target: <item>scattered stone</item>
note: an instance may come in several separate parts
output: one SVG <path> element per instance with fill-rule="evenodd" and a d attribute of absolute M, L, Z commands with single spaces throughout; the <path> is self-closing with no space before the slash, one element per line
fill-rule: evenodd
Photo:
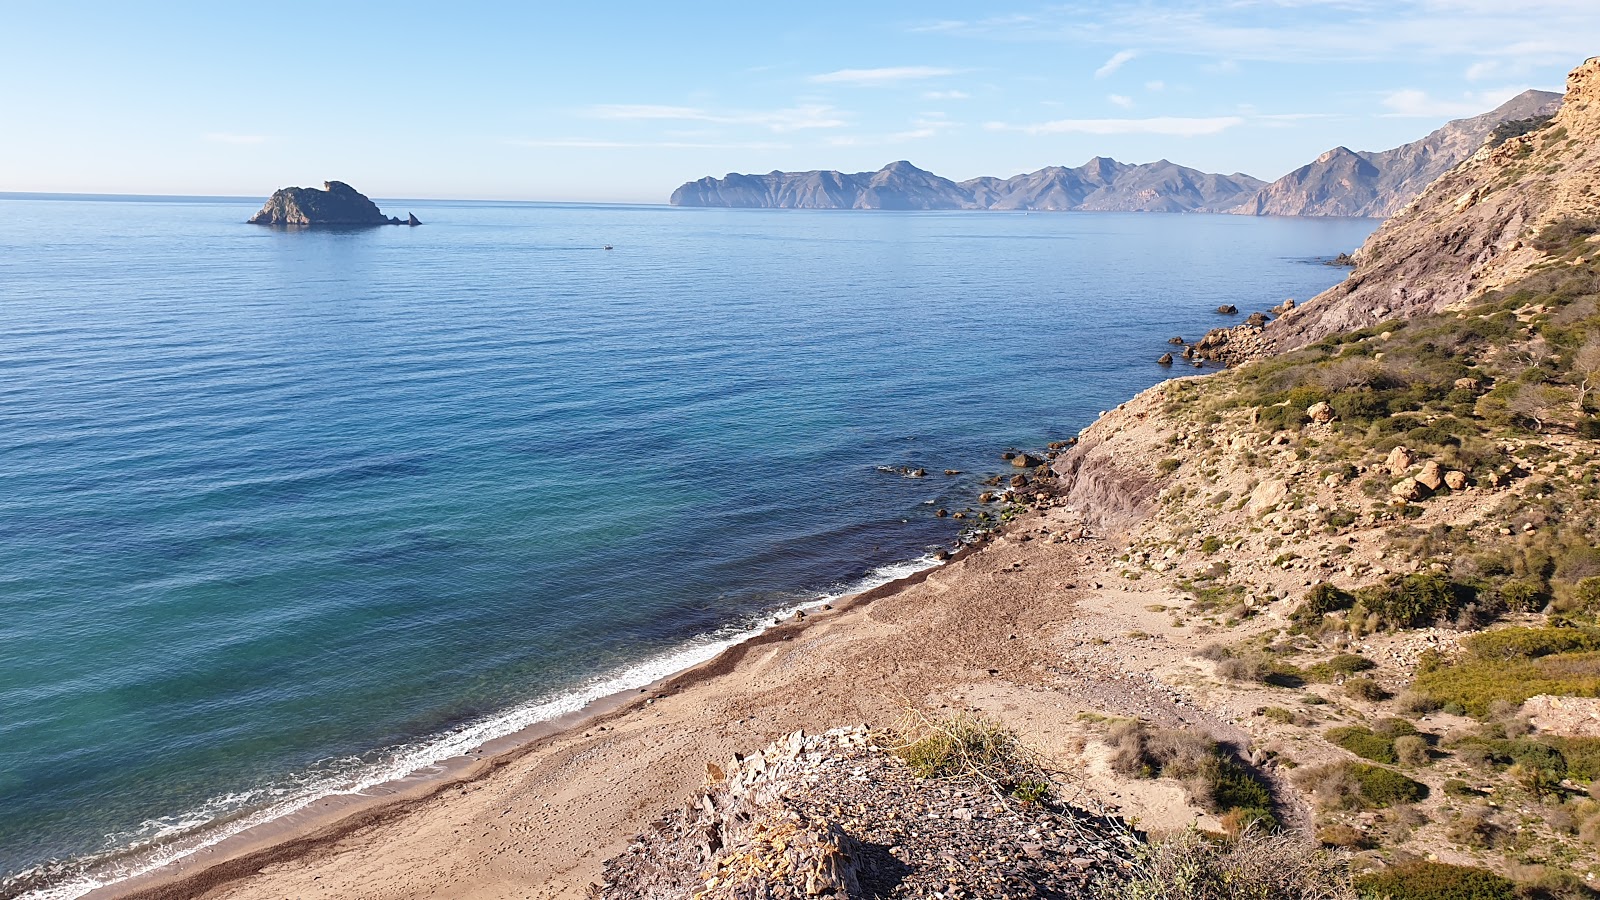
<path fill-rule="evenodd" d="M 1275 315 L 1280 316 L 1292 310 L 1296 307 L 1296 301 L 1292 298 L 1287 298 L 1280 304 L 1272 308 L 1271 312 Z"/>
<path fill-rule="evenodd" d="M 1482 381 L 1474 377 L 1461 377 L 1452 382 L 1455 389 L 1477 392 L 1482 386 Z"/>
<path fill-rule="evenodd" d="M 1157 361 L 1159 365 L 1168 366 L 1172 365 L 1174 361 L 1173 355 L 1170 353 L 1165 353 L 1160 356 Z"/>
<path fill-rule="evenodd" d="M 1168 339 L 1167 343 L 1174 345 L 1182 345 L 1186 343 L 1184 339 L 1180 336 L 1175 336 Z"/>
<path fill-rule="evenodd" d="M 1014 467 L 1021 468 L 1034 468 L 1044 463 L 1038 458 L 1025 453 L 1012 456 L 1011 463 Z"/>
<path fill-rule="evenodd" d="M 1409 502 L 1425 499 L 1427 495 L 1427 490 L 1413 478 L 1408 477 L 1401 480 L 1391 487 L 1390 493 L 1399 500 Z"/>
<path fill-rule="evenodd" d="M 1465 473 L 1458 470 L 1451 470 L 1444 473 L 1444 483 L 1453 491 L 1460 491 L 1465 489 L 1468 484 L 1468 479 Z"/>
<path fill-rule="evenodd" d="M 944 518 L 949 516 L 949 511 L 944 508 L 940 508 L 935 511 L 935 516 L 939 518 Z"/>
<path fill-rule="evenodd" d="M 591 896 L 606 900 L 636 900 L 695 897 L 699 900 L 846 900 L 850 898 L 1030 898 L 1087 896 L 1096 877 L 1124 865 L 1134 847 L 1112 823 L 1048 799 L 1031 803 L 998 798 L 984 782 L 917 778 L 905 764 L 878 746 L 874 735 L 864 727 L 808 736 L 798 732 L 759 753 L 727 763 L 724 776 L 635 838 L 624 852 L 606 861 Z"/>
<path fill-rule="evenodd" d="M 1391 475 L 1403 475 L 1407 473 L 1415 461 L 1415 457 L 1409 449 L 1403 446 L 1397 446 L 1391 450 L 1386 459 L 1385 466 Z"/>
<path fill-rule="evenodd" d="M 1314 424 L 1327 424 L 1334 421 L 1337 417 L 1331 405 L 1324 401 L 1318 401 L 1307 408 L 1306 413 Z"/>
<path fill-rule="evenodd" d="M 1429 460 L 1424 462 L 1419 472 L 1415 477 L 1416 482 L 1431 492 L 1437 491 L 1445 483 L 1442 469 L 1436 461 Z"/>
<path fill-rule="evenodd" d="M 1216 312 L 1220 314 L 1233 315 L 1238 313 L 1238 309 L 1235 305 L 1229 304 L 1223 304 L 1216 307 Z"/>
<path fill-rule="evenodd" d="M 1027 476 L 1022 474 L 1017 474 L 1010 479 L 1010 485 L 1014 488 L 1019 488 L 1027 486 L 1029 483 Z"/>

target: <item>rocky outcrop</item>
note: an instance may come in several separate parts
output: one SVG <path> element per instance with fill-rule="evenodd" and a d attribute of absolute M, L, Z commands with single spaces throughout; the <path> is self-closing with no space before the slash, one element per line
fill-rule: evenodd
<path fill-rule="evenodd" d="M 1271 322 L 1264 334 L 1267 349 L 1292 350 L 1336 333 L 1362 328 L 1389 319 L 1402 319 L 1447 309 L 1517 280 L 1552 258 L 1535 246 L 1534 238 L 1546 227 L 1559 221 L 1592 219 L 1600 214 L 1600 201 L 1591 188 L 1600 174 L 1600 59 L 1591 59 L 1570 74 L 1564 103 L 1547 125 L 1494 146 L 1487 144 L 1429 186 L 1421 195 L 1377 230 L 1355 255 L 1356 267 L 1345 281 Z"/>
<path fill-rule="evenodd" d="M 669 200 L 674 206 L 845 209 L 922 209 L 1076 210 L 1182 212 L 1227 207 L 1265 184 L 1243 174 L 1225 175 L 1208 174 L 1163 160 L 1137 166 L 1098 156 L 1078 168 L 1050 167 L 1008 178 L 982 177 L 957 183 L 902 161 L 892 163 L 877 172 L 848 174 L 835 171 L 773 172 L 763 175 L 730 174 L 721 179 L 709 177 L 680 186 Z"/>
<path fill-rule="evenodd" d="M 922 779 L 878 745 L 864 726 L 810 736 L 797 732 L 757 754 L 707 766 L 709 785 L 683 808 L 666 816 L 603 867 L 602 883 L 593 887 L 590 896 L 604 900 L 846 900 L 874 897 L 1060 897 L 1081 895 L 1098 874 L 1114 871 L 1131 850 L 1125 831 L 1048 801 L 1025 804 L 998 799 L 987 783 Z"/>
<path fill-rule="evenodd" d="M 1267 186 L 1228 213 L 1252 215 L 1387 217 L 1399 211 L 1439 176 L 1477 151 L 1501 124 L 1553 114 L 1562 102 L 1560 94 L 1530 90 L 1479 116 L 1452 121 L 1421 139 L 1383 152 L 1355 151 L 1338 146 Z"/>
<path fill-rule="evenodd" d="M 247 223 L 291 228 L 324 227 L 352 227 L 407 224 L 414 227 L 422 223 L 412 214 L 405 220 L 384 216 L 375 203 L 345 183 L 337 181 L 324 182 L 323 189 L 293 187 L 277 190 L 258 212 Z"/>

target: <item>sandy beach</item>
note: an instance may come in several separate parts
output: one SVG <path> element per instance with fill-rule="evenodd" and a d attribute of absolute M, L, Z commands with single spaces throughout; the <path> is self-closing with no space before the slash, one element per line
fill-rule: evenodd
<path fill-rule="evenodd" d="M 1082 710 L 1117 711 L 1229 733 L 1231 726 L 1180 702 L 1150 673 L 1182 662 L 1183 650 L 1150 641 L 1108 643 L 1134 628 L 1159 629 L 1163 617 L 1141 612 L 1140 593 L 1122 585 L 1105 588 L 1114 545 L 1091 538 L 1072 543 L 1047 540 L 1079 519 L 1067 508 L 1049 502 L 1011 523 L 1003 533 L 939 566 L 776 626 L 714 659 L 576 722 L 379 801 L 251 835 L 176 867 L 96 893 L 97 897 L 178 898 L 385 897 L 582 897 L 605 860 L 704 781 L 707 763 L 750 751 L 794 730 L 818 731 L 845 724 L 891 725 L 908 710 L 978 709 L 1003 721 L 1049 755 L 1075 758 L 1084 747 L 1076 719 Z M 1175 786 L 1152 784 L 1142 797 L 1121 796 L 1087 776 L 1078 787 L 1113 807 L 1132 805 L 1147 824 L 1181 824 L 1196 816 Z"/>

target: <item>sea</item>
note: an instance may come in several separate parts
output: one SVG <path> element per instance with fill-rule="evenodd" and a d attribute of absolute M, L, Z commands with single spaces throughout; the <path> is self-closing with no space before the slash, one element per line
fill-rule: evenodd
<path fill-rule="evenodd" d="M 69 898 L 205 847 L 242 828 L 437 766 L 482 744 L 703 660 L 790 611 L 925 568 L 973 522 L 934 515 L 973 507 L 985 477 L 1009 469 L 999 454 L 1070 437 L 1140 389 L 1196 369 L 1156 365 L 1168 342 L 1238 320 L 1214 312 L 1224 302 L 1247 312 L 1309 297 L 1346 276 L 1323 261 L 1359 245 L 1376 221 L 1161 214 L 728 210 L 642 206 L 379 200 L 387 214 L 416 213 L 423 227 L 291 232 L 244 224 L 261 199 L 5 195 L 0 207 L 0 897 Z"/>

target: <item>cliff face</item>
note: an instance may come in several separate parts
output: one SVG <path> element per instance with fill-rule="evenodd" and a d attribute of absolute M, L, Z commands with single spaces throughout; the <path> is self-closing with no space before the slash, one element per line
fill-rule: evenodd
<path fill-rule="evenodd" d="M 1570 74 L 1564 103 L 1548 125 L 1494 147 L 1487 145 L 1431 184 L 1423 193 L 1375 232 L 1355 255 L 1357 266 L 1346 280 L 1269 324 L 1264 335 L 1279 350 L 1298 348 L 1328 335 L 1385 321 L 1439 311 L 1510 283 L 1550 257 L 1532 242 L 1544 228 L 1559 221 L 1591 219 L 1600 213 L 1600 198 L 1590 192 L 1600 172 L 1600 60 L 1591 59 Z"/>
<path fill-rule="evenodd" d="M 1559 94 L 1528 90 L 1486 114 L 1452 121 L 1419 140 L 1382 152 L 1354 151 L 1339 146 L 1265 187 L 1229 212 L 1248 215 L 1387 217 L 1399 211 L 1436 178 L 1477 151 L 1500 123 L 1554 114 L 1562 102 Z"/>
<path fill-rule="evenodd" d="M 414 215 L 404 222 L 397 218 L 384 216 L 371 200 L 342 181 L 324 182 L 324 189 L 292 187 L 277 190 L 259 211 L 247 223 L 284 227 L 303 227 L 326 226 L 345 227 L 398 224 L 420 225 Z"/>
<path fill-rule="evenodd" d="M 1264 183 L 1247 175 L 1215 175 L 1161 161 L 1139 166 L 1097 157 L 1077 168 L 1051 167 L 1005 179 L 986 176 L 957 183 L 900 160 L 874 173 L 845 173 L 825 171 L 755 175 L 731 174 L 721 179 L 709 177 L 683 185 L 674 192 L 670 202 L 676 206 L 839 209 L 970 209 L 1142 211 L 1185 212 L 1229 207 Z"/>

